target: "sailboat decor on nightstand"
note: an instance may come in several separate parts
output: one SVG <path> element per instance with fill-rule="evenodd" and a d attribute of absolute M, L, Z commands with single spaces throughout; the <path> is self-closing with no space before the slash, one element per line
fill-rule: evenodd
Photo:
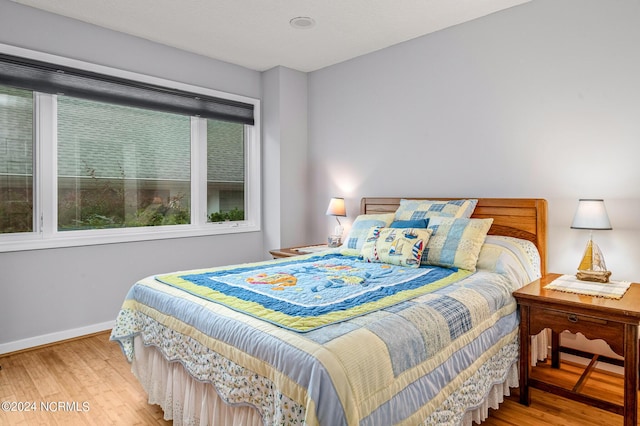
<path fill-rule="evenodd" d="M 603 255 L 597 244 L 593 242 L 592 235 L 594 230 L 611 230 L 612 228 L 602 199 L 580 199 L 571 227 L 575 229 L 590 229 L 590 236 L 584 254 L 577 271 L 576 276 L 579 280 L 605 283 L 609 282 L 611 272 L 607 270 Z"/>
<path fill-rule="evenodd" d="M 611 274 L 611 272 L 607 270 L 604 258 L 600 249 L 597 244 L 590 239 L 585 250 L 582 260 L 577 270 L 576 277 L 580 280 L 607 283 Z"/>

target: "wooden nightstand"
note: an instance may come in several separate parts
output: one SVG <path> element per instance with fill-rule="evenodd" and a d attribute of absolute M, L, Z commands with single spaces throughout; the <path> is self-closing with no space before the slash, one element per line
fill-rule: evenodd
<path fill-rule="evenodd" d="M 512 293 L 518 302 L 521 317 L 520 332 L 520 404 L 529 405 L 530 399 L 529 386 L 533 387 L 623 415 L 625 426 L 635 426 L 637 422 L 638 357 L 638 330 L 640 322 L 640 284 L 633 283 L 622 298 L 618 300 L 576 294 L 547 289 L 543 287 L 561 275 L 549 274 Z M 530 377 L 530 336 L 537 334 L 546 328 L 552 329 L 552 367 L 559 368 L 558 342 L 560 333 L 566 330 L 572 333 L 580 333 L 589 339 L 603 339 L 614 352 L 624 357 L 624 405 L 617 404 L 580 393 L 578 384 L 571 390 Z"/>
<path fill-rule="evenodd" d="M 303 255 L 322 251 L 328 249 L 327 244 L 316 244 L 318 245 L 304 246 L 286 248 L 274 249 L 269 251 L 274 258 L 274 259 L 281 258 Z"/>

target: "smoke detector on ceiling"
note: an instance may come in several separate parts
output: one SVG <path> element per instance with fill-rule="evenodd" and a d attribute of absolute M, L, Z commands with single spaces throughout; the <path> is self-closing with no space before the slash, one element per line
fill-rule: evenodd
<path fill-rule="evenodd" d="M 300 29 L 309 29 L 315 26 L 316 23 L 314 19 L 310 17 L 304 17 L 300 16 L 302 17 L 297 17 L 293 18 L 290 20 L 290 24 L 293 28 Z"/>

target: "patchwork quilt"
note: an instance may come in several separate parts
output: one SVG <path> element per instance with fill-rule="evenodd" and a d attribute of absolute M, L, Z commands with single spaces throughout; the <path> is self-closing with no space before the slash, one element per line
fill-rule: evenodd
<path fill-rule="evenodd" d="M 206 299 L 290 329 L 304 332 L 391 306 L 414 297 L 429 293 L 469 275 L 468 271 L 439 268 L 410 268 L 381 263 L 370 263 L 339 254 L 324 254 L 300 260 L 296 259 L 269 265 L 260 264 L 198 273 L 182 273 L 157 276 L 157 280 Z"/>
<path fill-rule="evenodd" d="M 486 393 L 494 381 L 500 382 L 517 361 L 518 317 L 512 291 L 520 286 L 511 276 L 520 269 L 512 258 L 501 256 L 496 245 L 483 259 L 483 263 L 503 272 L 480 270 L 472 274 L 438 268 L 382 268 L 381 264 L 368 264 L 352 256 L 337 256 L 333 253 L 303 256 L 291 261 L 273 261 L 145 278 L 131 287 L 120 311 L 110 338 L 120 343 L 129 362 L 135 357 L 133 339 L 138 335 L 144 344 L 154 346 L 169 360 L 179 361 L 194 378 L 213 384 L 221 398 L 231 404 L 248 404 L 258 408 L 265 424 L 353 425 L 418 424 L 430 418 L 435 422 L 452 422 Z M 248 291 L 249 308 L 227 302 Z M 352 314 L 324 321 L 323 315 L 354 309 Z M 358 308 L 389 298 L 390 302 L 365 312 Z M 286 313 L 264 320 L 260 318 L 260 310 Z M 398 294 L 419 289 L 423 293 L 395 299 Z M 492 374 L 481 373 L 489 365 L 499 366 Z M 528 282 L 529 276 L 519 276 L 519 282 Z M 320 323 L 306 321 L 320 317 Z"/>

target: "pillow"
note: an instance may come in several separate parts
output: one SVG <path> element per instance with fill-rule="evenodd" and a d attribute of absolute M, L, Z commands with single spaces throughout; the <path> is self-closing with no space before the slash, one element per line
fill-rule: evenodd
<path fill-rule="evenodd" d="M 478 257 L 486 236 L 493 221 L 493 218 L 485 219 L 451 218 L 441 217 L 432 217 L 428 227 L 433 233 L 423 254 L 422 264 L 446 267 L 455 267 L 475 272 Z"/>
<path fill-rule="evenodd" d="M 390 228 L 418 228 L 423 229 L 427 228 L 429 223 L 429 219 L 418 219 L 416 220 L 397 220 L 391 223 Z"/>
<path fill-rule="evenodd" d="M 487 235 L 478 257 L 476 268 L 510 276 L 510 282 L 515 283 L 519 283 L 519 287 L 525 285 L 541 276 L 540 267 L 541 258 L 536 246 L 530 241 L 512 237 L 493 235 Z"/>
<path fill-rule="evenodd" d="M 390 225 L 394 217 L 394 213 L 387 213 L 385 214 L 365 214 L 357 216 L 342 247 L 349 249 L 354 249 L 360 251 L 363 245 L 365 239 L 370 229 L 375 226 L 386 227 Z"/>
<path fill-rule="evenodd" d="M 442 201 L 438 200 L 413 200 L 401 199 L 400 205 L 395 214 L 395 220 L 412 220 L 439 216 L 442 217 L 465 218 L 470 218 L 478 201 L 477 199 L 466 199 Z"/>
<path fill-rule="evenodd" d="M 427 229 L 407 228 L 398 229 L 393 228 L 373 227 L 369 232 L 361 252 L 363 259 L 368 262 L 379 262 L 415 268 L 419 267 L 425 246 L 426 246 L 432 231 Z"/>

